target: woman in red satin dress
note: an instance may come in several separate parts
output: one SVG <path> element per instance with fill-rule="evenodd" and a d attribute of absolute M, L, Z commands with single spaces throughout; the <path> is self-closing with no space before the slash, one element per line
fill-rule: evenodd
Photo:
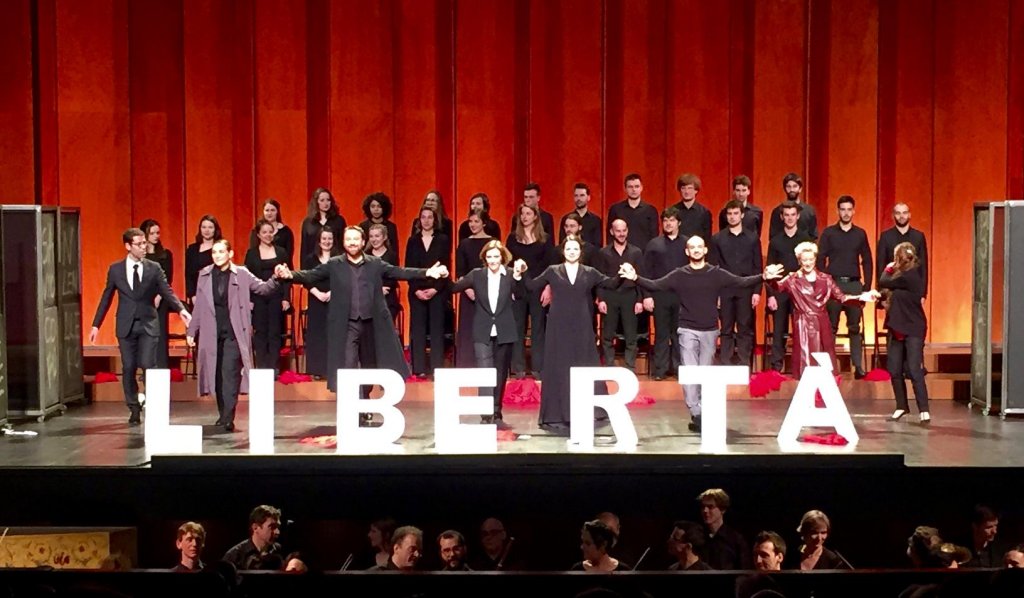
<path fill-rule="evenodd" d="M 878 296 L 874 290 L 856 295 L 847 295 L 840 290 L 830 275 L 817 270 L 816 265 L 818 249 L 816 243 L 804 242 L 797 245 L 795 251 L 801 269 L 776 282 L 769 282 L 778 290 L 789 294 L 792 301 L 792 354 L 791 369 L 795 378 L 799 379 L 804 369 L 812 364 L 812 353 L 827 352 L 832 360 L 833 372 L 838 372 L 832 328 L 825 306 L 830 299 L 843 303 L 857 301 L 872 301 Z"/>

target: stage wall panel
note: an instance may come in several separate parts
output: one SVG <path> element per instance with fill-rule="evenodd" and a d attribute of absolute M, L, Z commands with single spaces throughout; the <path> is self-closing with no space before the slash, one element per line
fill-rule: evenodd
<path fill-rule="evenodd" d="M 789 170 L 805 175 L 807 200 L 821 210 L 823 226 L 834 220 L 836 196 L 847 193 L 858 199 L 857 222 L 871 233 L 890 227 L 893 203 L 910 203 L 914 226 L 929 234 L 934 267 L 949 280 L 968 280 L 964 255 L 971 243 L 966 214 L 972 201 L 1024 194 L 1024 76 L 1020 72 L 1024 9 L 1010 0 L 987 0 L 977 6 L 946 0 L 778 0 L 708 3 L 689 0 L 493 2 L 387 0 L 382 2 L 170 0 L 142 3 L 119 0 L 17 0 L 0 4 L 5 74 L 0 109 L 6 134 L 0 144 L 6 197 L 82 207 L 85 318 L 99 299 L 105 265 L 124 254 L 117 234 L 148 216 L 162 221 L 165 243 L 180 257 L 175 287 L 182 289 L 184 252 L 203 213 L 218 214 L 226 235 L 242 253 L 260 201 L 271 195 L 283 202 L 285 220 L 297 228 L 315 185 L 333 189 L 349 222 L 361 222 L 360 200 L 374 189 L 393 195 L 403 244 L 425 189 L 437 187 L 455 224 L 463 220 L 470 194 L 486 190 L 505 232 L 524 183 L 534 179 L 544 187 L 543 206 L 557 217 L 568 210 L 573 181 L 590 182 L 597 211 L 622 198 L 622 177 L 629 170 L 643 173 L 646 198 L 659 208 L 676 202 L 675 177 L 695 171 L 705 183 L 700 199 L 716 212 L 726 202 L 730 177 L 743 172 L 754 177 L 754 201 L 770 210 L 781 198 L 780 179 Z M 968 300 L 952 286 L 932 286 L 928 303 L 932 342 L 965 342 L 969 335 Z M 112 329 L 104 328 L 101 343 L 114 344 Z"/>

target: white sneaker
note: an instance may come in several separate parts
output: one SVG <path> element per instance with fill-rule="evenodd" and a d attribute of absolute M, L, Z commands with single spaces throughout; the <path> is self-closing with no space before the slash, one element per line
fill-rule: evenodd
<path fill-rule="evenodd" d="M 929 423 L 931 420 L 929 412 L 921 412 L 919 416 L 919 422 L 922 423 Z"/>
<path fill-rule="evenodd" d="M 890 417 L 891 421 L 896 421 L 900 419 L 907 414 L 907 411 L 902 409 L 896 409 Z"/>

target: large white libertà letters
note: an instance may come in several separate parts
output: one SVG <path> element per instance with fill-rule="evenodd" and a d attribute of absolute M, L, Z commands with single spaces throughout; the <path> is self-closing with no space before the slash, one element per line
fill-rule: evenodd
<path fill-rule="evenodd" d="M 798 440 L 801 429 L 805 427 L 835 428 L 836 432 L 848 440 L 845 450 L 850 450 L 859 442 L 859 438 L 833 374 L 831 358 L 827 353 L 813 353 L 812 357 L 817 365 L 811 365 L 805 368 L 777 437 L 780 447 L 789 451 L 799 451 L 803 449 Z M 815 406 L 815 394 L 819 392 L 825 406 L 820 408 Z"/>
<path fill-rule="evenodd" d="M 373 454 L 403 452 L 400 440 L 407 424 L 399 406 L 407 387 L 399 374 L 390 369 L 341 369 L 337 371 L 337 454 Z M 495 368 L 451 368 L 435 370 L 434 401 L 434 437 L 436 453 L 497 453 L 497 433 L 495 424 L 462 423 L 462 417 L 492 414 L 493 398 L 487 390 L 497 381 Z M 594 414 L 597 407 L 607 412 L 616 441 L 612 450 L 632 451 L 640 441 L 627 406 L 638 394 L 640 383 L 633 372 L 621 367 L 578 367 L 570 369 L 570 448 L 586 450 L 594 449 Z M 777 437 L 781 449 L 789 451 L 820 450 L 820 446 L 805 446 L 797 441 L 803 427 L 833 428 L 849 441 L 844 450 L 852 450 L 860 439 L 832 373 L 832 362 L 826 353 L 814 353 L 815 364 L 805 368 Z M 750 371 L 744 366 L 680 366 L 679 384 L 699 384 L 702 390 L 701 452 L 722 452 L 727 450 L 727 385 L 747 385 Z M 168 370 L 146 370 L 146 391 L 145 446 L 148 454 L 197 454 L 202 452 L 202 425 L 170 425 L 170 386 Z M 274 454 L 274 386 L 272 370 L 250 370 L 250 382 L 248 434 L 251 454 Z M 360 427 L 360 413 L 373 413 L 384 420 L 379 427 Z M 361 386 L 381 386 L 381 397 L 363 400 L 360 395 Z M 595 394 L 595 382 L 616 383 L 615 393 Z M 483 388 L 482 396 L 462 395 L 462 389 Z M 825 407 L 815 407 L 816 392 L 821 394 Z"/>

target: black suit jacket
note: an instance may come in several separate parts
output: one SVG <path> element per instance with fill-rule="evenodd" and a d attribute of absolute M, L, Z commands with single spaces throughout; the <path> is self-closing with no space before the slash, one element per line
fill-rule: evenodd
<path fill-rule="evenodd" d="M 488 270 L 483 267 L 473 270 L 455 282 L 452 290 L 454 294 L 472 287 L 475 295 L 475 310 L 473 324 L 473 342 L 478 343 L 490 343 L 492 325 L 497 327 L 497 340 L 499 344 L 512 343 L 518 341 L 518 329 L 514 318 L 513 305 L 516 299 L 516 293 L 522 293 L 522 287 L 514 282 L 511 269 L 506 269 L 506 274 L 501 278 L 496 311 L 491 311 L 488 289 Z"/>
<path fill-rule="evenodd" d="M 104 290 L 91 326 L 99 328 L 109 309 L 115 290 L 118 294 L 118 305 L 116 315 L 116 334 L 118 338 L 126 338 L 132 329 L 133 321 L 137 319 L 141 322 L 147 335 L 157 337 L 160 333 L 157 309 L 154 305 L 154 299 L 158 294 L 173 312 L 179 312 L 184 308 L 169 286 L 162 269 L 156 262 L 146 259 L 142 259 L 142 270 L 141 285 L 135 289 L 130 288 L 124 258 L 110 265 Z"/>

